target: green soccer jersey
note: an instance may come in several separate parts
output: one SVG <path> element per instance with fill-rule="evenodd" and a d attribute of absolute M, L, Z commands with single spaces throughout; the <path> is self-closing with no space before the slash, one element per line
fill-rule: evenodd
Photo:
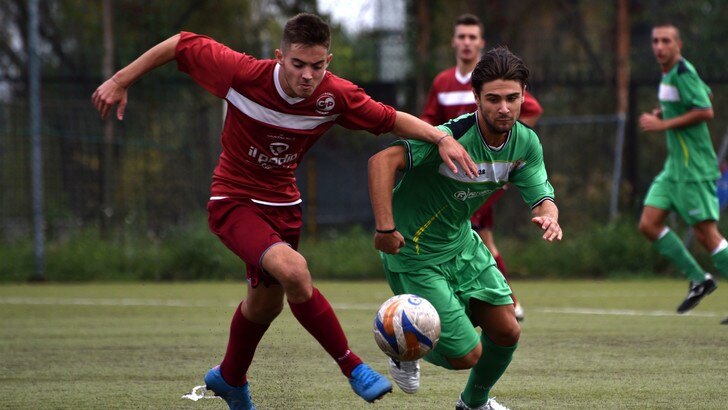
<path fill-rule="evenodd" d="M 404 145 L 406 153 L 406 167 L 402 178 L 395 188 L 393 194 L 393 215 L 397 229 L 404 237 L 406 244 L 397 255 L 382 254 L 384 265 L 391 271 L 405 272 L 417 269 L 422 266 L 437 264 L 447 261 L 460 252 L 468 242 L 480 240 L 471 228 L 470 217 L 485 201 L 488 197 L 508 183 L 515 185 L 528 205 L 534 207 L 543 201 L 554 198 L 554 191 L 547 178 L 540 141 L 534 131 L 517 121 L 503 145 L 496 148 L 488 146 L 477 125 L 477 113 L 470 113 L 457 118 L 438 127 L 456 138 L 465 148 L 478 167 L 478 178 L 472 179 L 461 170 L 455 175 L 441 160 L 437 145 L 414 140 L 401 140 L 394 143 Z"/>
<path fill-rule="evenodd" d="M 661 174 L 662 177 L 676 182 L 691 181 L 716 180 L 720 175 L 716 160 L 716 156 L 711 140 L 707 123 L 704 121 L 684 128 L 670 129 L 666 132 L 667 140 L 668 156 Z M 711 90 L 700 78 L 692 64 L 682 58 L 669 72 L 664 73 L 659 88 L 658 98 L 661 106 L 663 118 L 668 119 L 682 115 L 693 109 L 707 109 L 712 108 L 710 97 Z"/>

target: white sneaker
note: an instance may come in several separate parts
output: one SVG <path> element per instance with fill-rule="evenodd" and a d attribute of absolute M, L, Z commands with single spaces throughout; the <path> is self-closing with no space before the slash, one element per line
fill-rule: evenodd
<path fill-rule="evenodd" d="M 515 315 L 518 322 L 522 322 L 524 319 L 524 311 L 520 303 L 516 303 L 515 306 Z"/>
<path fill-rule="evenodd" d="M 489 398 L 487 402 L 481 406 L 475 408 L 471 408 L 466 405 L 462 400 L 462 396 L 461 395 L 456 403 L 456 410 L 509 410 L 508 408 L 498 403 L 495 399 L 495 397 Z"/>
<path fill-rule="evenodd" d="M 389 370 L 391 375 L 395 382 L 403 392 L 410 394 L 416 393 L 420 385 L 420 368 L 418 360 L 412 361 L 397 361 L 391 358 L 389 360 Z"/>

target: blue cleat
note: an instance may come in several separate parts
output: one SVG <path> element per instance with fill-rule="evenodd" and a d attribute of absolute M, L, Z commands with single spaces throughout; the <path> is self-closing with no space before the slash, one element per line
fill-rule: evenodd
<path fill-rule="evenodd" d="M 363 363 L 355 367 L 349 380 L 353 390 L 358 395 L 368 402 L 371 403 L 388 393 L 392 392 L 392 386 L 388 379 L 378 373 Z"/>
<path fill-rule="evenodd" d="M 222 377 L 219 366 L 216 366 L 207 372 L 204 378 L 205 383 L 208 390 L 212 390 L 215 394 L 225 400 L 231 410 L 256 410 L 250 395 L 248 383 L 241 387 L 230 386 Z"/>

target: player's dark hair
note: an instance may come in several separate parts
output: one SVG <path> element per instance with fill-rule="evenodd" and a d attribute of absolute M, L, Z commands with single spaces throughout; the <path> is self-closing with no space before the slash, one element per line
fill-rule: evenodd
<path fill-rule="evenodd" d="M 461 14 L 456 20 L 453 29 L 454 31 L 457 26 L 464 25 L 469 26 L 473 25 L 477 25 L 480 30 L 480 34 L 481 38 L 484 38 L 484 27 L 481 21 L 476 15 L 472 14 Z"/>
<path fill-rule="evenodd" d="M 288 20 L 284 27 L 281 42 L 281 50 L 288 49 L 291 45 L 296 44 L 307 46 L 315 46 L 319 45 L 324 46 L 328 51 L 330 44 L 330 29 L 328 24 L 320 17 L 316 15 L 308 13 L 301 13 Z"/>
<path fill-rule="evenodd" d="M 653 30 L 656 28 L 673 28 L 675 31 L 675 40 L 680 41 L 681 41 L 681 36 L 679 28 L 673 23 L 668 21 L 666 22 L 662 22 L 657 24 L 653 26 Z"/>
<path fill-rule="evenodd" d="M 477 94 L 480 95 L 483 84 L 496 80 L 517 81 L 524 87 L 529 77 L 529 70 L 521 58 L 512 53 L 506 46 L 500 46 L 486 52 L 481 58 L 474 69 L 471 76 L 471 85 Z"/>

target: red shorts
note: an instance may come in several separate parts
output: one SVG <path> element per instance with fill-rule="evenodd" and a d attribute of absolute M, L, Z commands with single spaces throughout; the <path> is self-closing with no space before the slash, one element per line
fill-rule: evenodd
<path fill-rule="evenodd" d="M 208 222 L 211 231 L 219 237 L 223 244 L 244 261 L 247 266 L 247 278 L 252 288 L 262 282 L 267 287 L 278 282 L 262 269 L 261 262 L 264 255 L 273 245 L 280 243 L 286 243 L 297 250 L 302 224 L 302 211 L 300 205 L 284 206 L 268 206 L 255 203 L 248 199 L 226 198 L 208 201 Z"/>
<path fill-rule="evenodd" d="M 492 230 L 494 223 L 494 211 L 492 206 L 501 198 L 507 188 L 504 185 L 503 189 L 497 191 L 489 197 L 486 201 L 471 217 L 471 227 L 476 230 L 485 229 Z"/>

